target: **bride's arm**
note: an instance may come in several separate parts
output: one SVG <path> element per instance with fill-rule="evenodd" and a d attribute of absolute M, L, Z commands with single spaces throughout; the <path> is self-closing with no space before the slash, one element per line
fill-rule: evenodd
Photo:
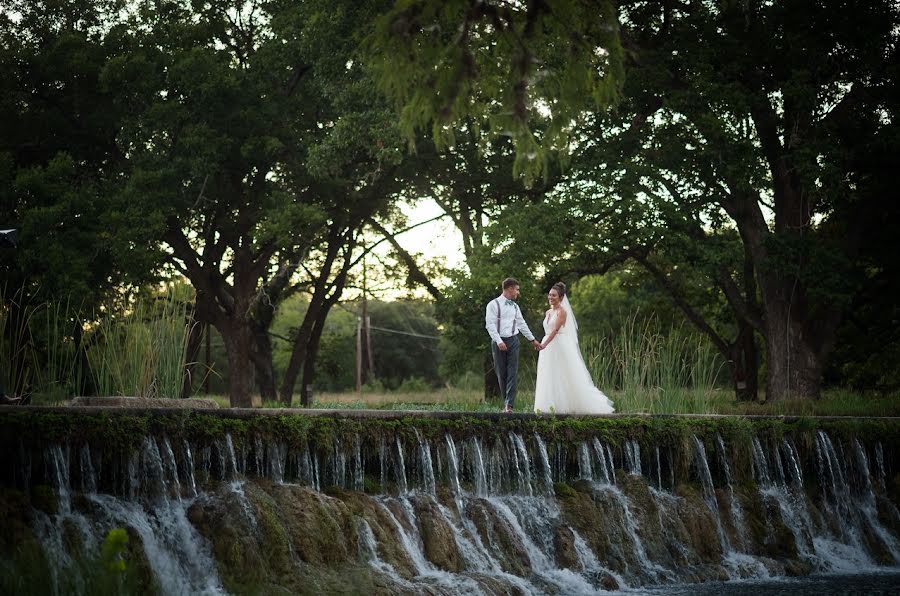
<path fill-rule="evenodd" d="M 544 338 L 541 344 L 542 348 L 544 348 L 552 341 L 566 321 L 567 317 L 567 313 L 564 309 L 559 309 L 555 321 L 554 327 Z"/>

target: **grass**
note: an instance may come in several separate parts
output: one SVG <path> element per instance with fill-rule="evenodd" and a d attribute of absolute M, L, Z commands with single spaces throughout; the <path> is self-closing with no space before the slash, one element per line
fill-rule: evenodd
<path fill-rule="evenodd" d="M 806 416 L 900 416 L 900 394 L 881 396 L 836 388 L 826 390 L 820 400 L 788 400 L 770 403 L 754 402 L 736 402 L 733 392 L 722 389 L 686 389 L 637 393 L 622 391 L 608 391 L 618 413 L 635 414 L 696 414 Z M 484 401 L 480 391 L 450 387 L 446 387 L 419 393 L 397 392 L 365 392 L 321 393 L 315 396 L 313 407 L 325 409 L 362 409 L 479 412 L 496 412 L 500 410 L 500 401 Z M 515 406 L 515 412 L 533 412 L 533 391 L 525 390 L 519 393 Z M 229 407 L 228 397 L 220 395 L 204 396 L 215 400 L 220 407 Z M 261 407 L 276 408 L 283 407 L 280 402 L 265 402 Z"/>
<path fill-rule="evenodd" d="M 162 295 L 157 300 L 144 298 L 134 302 L 128 312 L 122 314 L 109 309 L 94 330 L 95 341 L 88 351 L 88 359 L 99 395 L 119 395 L 149 397 L 180 397 L 187 356 L 187 348 L 191 317 L 189 305 L 179 301 L 172 295 Z"/>
<path fill-rule="evenodd" d="M 662 330 L 655 319 L 640 320 L 633 316 L 614 337 L 585 337 L 581 345 L 585 361 L 597 385 L 611 398 L 618 413 L 665 414 L 703 414 L 828 416 L 900 416 L 900 394 L 885 396 L 842 389 L 827 390 L 820 400 L 791 400 L 768 404 L 736 402 L 732 390 L 723 388 L 720 377 L 725 365 L 706 338 L 678 327 Z M 117 395 L 178 397 L 185 368 L 187 340 L 191 317 L 187 306 L 171 293 L 129 300 L 126 310 L 109 309 L 84 327 L 88 365 L 87 370 L 101 395 Z M 34 384 L 33 404 L 61 404 L 81 382 L 72 327 L 81 318 L 70 303 L 23 306 L 22 316 L 13 322 L 6 307 L 0 308 L 0 358 L 7 362 L 22 357 L 27 365 L 23 374 Z M 314 397 L 315 408 L 490 412 L 500 411 L 501 402 L 483 400 L 480 375 L 469 373 L 456 385 L 433 389 L 420 379 L 412 379 L 396 391 L 386 391 L 377 383 L 364 387 L 362 392 L 317 393 Z M 519 372 L 520 385 L 515 411 L 532 412 L 536 359 L 523 357 Z M 227 396 L 209 396 L 224 408 L 230 406 Z M 260 403 L 258 396 L 254 403 L 263 407 L 282 407 L 280 402 Z M 14 387 L 17 381 L 7 369 L 6 387 Z"/>
<path fill-rule="evenodd" d="M 7 297 L 0 288 L 0 362 L 7 364 L 0 369 L 0 384 L 9 392 L 24 387 L 34 403 L 54 403 L 78 394 L 86 384 L 83 376 L 88 375 L 98 395 L 123 395 L 145 397 L 179 397 L 185 372 L 188 339 L 192 317 L 189 302 L 178 299 L 172 289 L 123 299 L 123 304 L 109 306 L 98 313 L 87 313 L 68 300 L 31 304 L 21 290 Z"/>

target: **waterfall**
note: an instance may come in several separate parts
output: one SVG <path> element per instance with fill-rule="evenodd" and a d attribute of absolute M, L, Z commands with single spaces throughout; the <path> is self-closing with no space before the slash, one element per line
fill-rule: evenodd
<path fill-rule="evenodd" d="M 614 484 L 613 477 L 610 472 L 612 468 L 612 461 L 607 466 L 607 453 L 597 437 L 593 438 L 593 445 L 595 453 L 597 457 L 598 465 L 602 481 L 607 484 Z"/>
<path fill-rule="evenodd" d="M 742 509 L 740 504 L 735 494 L 733 483 L 733 479 L 728 455 L 724 441 L 720 434 L 716 434 L 716 441 L 718 457 L 725 475 L 729 506 L 733 525 L 736 529 L 739 542 L 737 545 L 741 551 L 746 551 L 747 539 L 746 526 Z"/>
<path fill-rule="evenodd" d="M 409 420 L 371 432 L 359 426 L 297 436 L 238 428 L 194 438 L 172 431 L 144 434 L 125 447 L 112 449 L 99 441 L 63 440 L 12 455 L 24 470 L 4 477 L 26 496 L 24 514 L 48 564 L 50 593 L 87 593 L 91 582 L 81 575 L 86 554 L 99 553 L 110 530 L 126 528 L 129 539 L 126 565 L 138 568 L 143 560 L 160 593 L 220 594 L 240 585 L 244 573 L 288 590 L 320 571 L 323 587 L 353 580 L 355 589 L 438 594 L 589 594 L 722 579 L 744 580 L 819 572 L 882 570 L 900 566 L 900 515 L 889 490 L 898 452 L 890 437 L 847 436 L 822 429 L 811 431 L 728 433 L 701 427 L 669 440 L 642 433 L 599 433 L 588 428 L 562 432 L 513 423 L 496 432 L 486 427 L 451 427 L 445 433 Z"/>
<path fill-rule="evenodd" d="M 541 467 L 543 472 L 542 476 L 546 495 L 547 494 L 553 494 L 553 487 L 552 472 L 546 446 L 544 442 L 539 435 L 535 433 L 534 438 L 538 453 L 540 457 Z"/>
<path fill-rule="evenodd" d="M 420 472 L 421 484 L 424 491 L 429 494 L 434 494 L 436 489 L 436 484 L 433 466 L 430 446 L 417 429 L 414 429 L 419 446 Z"/>
<path fill-rule="evenodd" d="M 626 465 L 626 471 L 630 474 L 639 476 L 642 474 L 640 450 L 640 447 L 636 440 L 628 440 L 625 445 L 624 450 Z"/>
<path fill-rule="evenodd" d="M 695 449 L 695 463 L 703 491 L 705 501 L 714 518 L 716 526 L 719 541 L 725 553 L 731 553 L 733 549 L 723 527 L 711 474 L 703 443 L 696 435 L 692 437 Z"/>

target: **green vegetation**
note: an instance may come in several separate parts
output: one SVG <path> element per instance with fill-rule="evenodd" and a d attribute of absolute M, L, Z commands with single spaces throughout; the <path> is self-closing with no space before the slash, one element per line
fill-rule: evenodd
<path fill-rule="evenodd" d="M 187 364 L 187 344 L 193 322 L 189 297 L 183 296 L 185 287 L 169 286 L 161 290 L 137 293 L 121 297 L 121 302 L 103 308 L 96 314 L 85 313 L 68 302 L 47 302 L 35 305 L 15 302 L 24 295 L 20 292 L 10 298 L 0 297 L 0 360 L 20 364 L 3 368 L 8 377 L 0 382 L 11 389 L 26 386 L 31 391 L 34 403 L 54 403 L 89 391 L 99 395 L 149 397 L 180 397 Z M 15 324 L 11 312 L 18 318 Z"/>
<path fill-rule="evenodd" d="M 0 14 L 0 79 L 8 83 L 0 100 L 0 225 L 19 229 L 19 246 L 0 248 L 0 272 L 5 283 L 0 310 L 0 381 L 5 392 L 55 401 L 76 394 L 116 393 L 176 396 L 200 389 L 227 394 L 231 405 L 249 407 L 258 401 L 314 405 L 316 395 L 355 388 L 357 316 L 372 316 L 373 371 L 364 380 L 370 391 L 418 392 L 444 385 L 495 395 L 482 311 L 506 275 L 520 279 L 522 312 L 538 335 L 547 289 L 559 278 L 568 283 L 595 381 L 629 411 L 722 411 L 715 391 L 731 391 L 743 402 L 811 399 L 837 387 L 892 395 L 900 385 L 900 258 L 893 248 L 900 216 L 891 177 L 898 168 L 898 4 L 855 0 L 835 7 L 784 0 L 764 3 L 650 3 L 634 0 L 497 3 L 456 0 L 305 0 L 301 2 L 145 2 L 133 11 L 117 0 L 16 1 Z M 451 228 L 464 262 L 452 271 L 442 256 L 427 256 L 407 232 L 425 200 Z M 184 288 L 183 303 L 160 307 L 134 300 L 134 294 L 157 295 L 162 284 Z M 431 300 L 387 301 L 405 292 L 427 292 Z M 213 371 L 198 367 L 207 338 Z M 533 371 L 534 353 L 523 354 L 523 371 Z"/>
<path fill-rule="evenodd" d="M 796 399 L 772 403 L 736 401 L 732 392 L 725 389 L 686 389 L 668 391 L 650 390 L 642 392 L 608 391 L 618 414 L 679 414 L 755 416 L 801 416 L 900 417 L 900 393 L 887 394 L 863 393 L 842 389 L 825 390 L 820 399 L 815 401 Z M 421 393 L 388 392 L 336 393 L 316 394 L 315 409 L 366 409 L 465 412 L 497 412 L 501 409 L 498 402 L 484 400 L 480 388 L 476 390 L 446 387 Z M 519 392 L 515 412 L 531 413 L 533 409 L 533 393 L 527 390 Z M 206 396 L 213 399 L 222 407 L 228 407 L 228 397 L 221 395 Z M 263 408 L 282 408 L 280 402 L 263 402 Z"/>

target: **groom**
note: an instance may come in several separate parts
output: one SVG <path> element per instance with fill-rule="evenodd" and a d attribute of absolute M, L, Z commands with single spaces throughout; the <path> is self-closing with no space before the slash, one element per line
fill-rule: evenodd
<path fill-rule="evenodd" d="M 504 412 L 512 412 L 516 395 L 519 352 L 519 342 L 518 333 L 521 332 L 534 346 L 537 351 L 541 349 L 540 342 L 535 339 L 524 319 L 518 306 L 514 301 L 519 295 L 519 282 L 512 278 L 507 278 L 502 283 L 502 294 L 487 304 L 485 316 L 485 325 L 492 341 L 491 345 L 495 368 L 504 403 Z"/>

